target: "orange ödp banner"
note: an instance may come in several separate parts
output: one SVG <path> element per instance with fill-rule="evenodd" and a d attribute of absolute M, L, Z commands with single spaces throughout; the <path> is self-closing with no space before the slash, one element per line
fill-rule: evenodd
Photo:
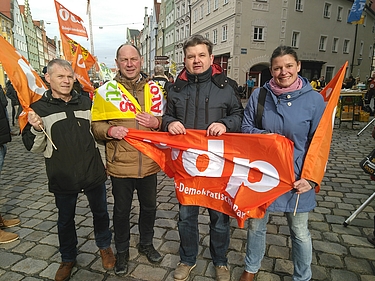
<path fill-rule="evenodd" d="M 291 189 L 294 181 L 293 160 L 293 143 L 286 138 L 277 134 L 251 134 L 227 133 L 220 136 L 206 136 L 206 132 L 202 130 L 187 130 L 187 134 L 173 136 L 168 133 L 160 132 L 148 132 L 129 129 L 129 133 L 124 139 L 136 148 L 156 161 L 167 175 L 174 178 L 176 195 L 180 203 L 186 205 L 197 205 L 217 210 L 236 218 L 239 226 L 243 227 L 246 219 L 252 217 L 262 217 L 267 207 L 278 197 Z"/>
<path fill-rule="evenodd" d="M 0 35 L 0 60 L 16 92 L 23 110 L 19 117 L 19 123 L 21 131 L 22 131 L 28 122 L 27 115 L 30 110 L 29 106 L 34 102 L 40 99 L 42 95 L 47 89 L 43 81 L 25 58 L 7 41 Z"/>
<path fill-rule="evenodd" d="M 84 37 L 88 38 L 88 35 L 86 29 L 83 25 L 83 20 L 78 16 L 71 12 L 58 2 L 55 0 L 55 6 L 58 20 L 61 33 L 75 35 Z"/>

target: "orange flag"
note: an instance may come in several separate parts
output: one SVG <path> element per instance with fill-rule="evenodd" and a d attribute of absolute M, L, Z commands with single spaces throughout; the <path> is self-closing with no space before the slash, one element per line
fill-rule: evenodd
<path fill-rule="evenodd" d="M 83 20 L 78 16 L 71 12 L 58 2 L 55 0 L 55 6 L 58 20 L 61 33 L 68 34 L 70 34 L 80 36 L 88 38 L 88 35 L 86 30 L 84 26 L 83 25 Z"/>
<path fill-rule="evenodd" d="M 74 57 L 76 53 L 78 48 L 80 48 L 81 54 L 86 66 L 87 71 L 89 69 L 95 64 L 96 60 L 88 50 L 83 47 L 78 43 L 66 35 L 62 33 L 60 33 L 63 50 L 65 58 L 67 61 L 72 62 L 74 61 Z"/>
<path fill-rule="evenodd" d="M 81 51 L 81 47 L 79 46 L 74 57 L 74 59 L 72 63 L 72 67 L 76 76 L 77 80 L 79 81 L 82 86 L 84 91 L 88 92 L 92 92 L 96 89 L 91 85 L 90 79 L 88 73 L 88 68 L 87 70 L 86 64 Z"/>
<path fill-rule="evenodd" d="M 324 112 L 312 140 L 307 153 L 302 171 L 301 177 L 313 181 L 319 185 L 315 188 L 317 193 L 320 189 L 320 184 L 324 176 L 327 161 L 328 161 L 329 154 L 332 137 L 336 109 L 340 95 L 341 88 L 348 62 L 346 62 L 331 81 L 327 85 L 321 92 L 325 101 L 328 101 Z"/>
<path fill-rule="evenodd" d="M 44 83 L 40 77 L 25 58 L 7 41 L 0 35 L 0 60 L 8 76 L 16 91 L 23 110 L 19 117 L 19 121 L 21 132 L 27 123 L 27 113 L 30 109 L 29 108 L 30 104 L 40 99 L 42 95 L 47 89 Z"/>
<path fill-rule="evenodd" d="M 158 163 L 167 175 L 174 178 L 176 196 L 180 203 L 186 205 L 197 205 L 213 209 L 227 214 L 237 219 L 239 227 L 243 227 L 246 219 L 252 217 L 261 218 L 268 206 L 279 196 L 291 190 L 294 181 L 293 160 L 293 143 L 288 139 L 277 134 L 251 134 L 227 133 L 220 136 L 206 136 L 205 130 L 187 130 L 186 135 L 171 136 L 170 133 L 141 131 L 130 128 L 125 140 Z"/>

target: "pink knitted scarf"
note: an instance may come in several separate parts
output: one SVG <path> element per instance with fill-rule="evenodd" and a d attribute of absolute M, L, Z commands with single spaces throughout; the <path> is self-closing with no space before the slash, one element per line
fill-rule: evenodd
<path fill-rule="evenodd" d="M 291 92 L 301 89 L 303 83 L 301 78 L 299 77 L 298 77 L 295 82 L 294 82 L 288 87 L 283 88 L 276 84 L 276 83 L 273 77 L 269 82 L 270 87 L 273 93 L 277 96 L 278 96 L 284 93 Z"/>

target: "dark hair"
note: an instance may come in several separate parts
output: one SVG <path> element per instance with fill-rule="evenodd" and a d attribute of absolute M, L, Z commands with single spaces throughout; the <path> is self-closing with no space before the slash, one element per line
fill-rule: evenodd
<path fill-rule="evenodd" d="M 289 46 L 285 46 L 281 45 L 282 46 L 277 47 L 273 52 L 270 59 L 270 66 L 272 66 L 273 58 L 274 60 L 277 56 L 278 57 L 286 55 L 290 55 L 294 57 L 297 63 L 299 62 L 299 60 L 296 52 L 293 48 Z"/>
<path fill-rule="evenodd" d="M 117 50 L 116 53 L 116 60 L 118 57 L 120 49 L 124 46 L 131 46 L 136 49 L 136 50 L 141 58 L 142 56 L 139 49 L 134 45 L 129 43 L 125 43 L 121 45 L 120 45 Z"/>
<path fill-rule="evenodd" d="M 196 35 L 193 35 L 184 42 L 183 47 L 184 54 L 186 55 L 186 50 L 188 47 L 192 47 L 197 45 L 204 44 L 207 46 L 209 54 L 210 55 L 212 54 L 213 46 L 212 42 L 208 39 L 198 34 L 194 34 Z"/>

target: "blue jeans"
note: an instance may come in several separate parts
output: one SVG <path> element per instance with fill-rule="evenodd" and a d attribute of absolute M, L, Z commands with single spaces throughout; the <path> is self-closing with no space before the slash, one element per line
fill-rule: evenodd
<path fill-rule="evenodd" d="M 308 227 L 308 212 L 303 213 L 296 213 L 295 217 L 292 213 L 285 213 L 286 215 L 290 231 L 292 243 L 292 258 L 294 266 L 293 281 L 307 281 L 311 279 L 312 275 L 311 269 L 312 255 L 312 245 L 311 236 Z M 245 260 L 245 269 L 247 272 L 254 273 L 258 272 L 261 266 L 261 262 L 265 254 L 266 240 L 266 227 L 269 217 L 269 212 L 267 211 L 263 219 L 249 219 L 249 226 L 247 236 L 247 248 Z"/>
<path fill-rule="evenodd" d="M 78 194 L 60 194 L 54 193 L 56 205 L 58 209 L 58 223 L 57 221 L 59 243 L 60 247 L 59 248 L 63 262 L 71 262 L 76 260 L 77 252 L 77 236 L 75 222 L 75 213 Z M 88 191 L 85 191 L 93 217 L 95 241 L 99 249 L 105 249 L 110 247 L 112 236 L 112 234 L 109 229 L 109 215 L 107 209 L 106 188 L 104 183 Z"/>
<path fill-rule="evenodd" d="M 153 245 L 154 226 L 156 215 L 156 203 L 157 181 L 157 173 L 143 178 L 123 178 L 111 177 L 112 185 L 112 191 L 114 198 L 113 223 L 115 236 L 114 237 L 116 249 L 118 253 L 121 253 L 129 251 L 130 241 L 130 215 L 132 204 L 134 191 L 137 190 L 137 195 L 140 205 L 140 212 L 138 221 L 140 238 L 140 245 Z"/>
<path fill-rule="evenodd" d="M 0 175 L 2 170 L 2 169 L 4 162 L 5 156 L 7 151 L 7 147 L 6 144 L 2 144 L 1 146 L 0 144 Z"/>
<path fill-rule="evenodd" d="M 178 227 L 180 239 L 180 246 L 179 250 L 181 263 L 191 266 L 196 264 L 196 258 L 198 254 L 199 235 L 198 224 L 199 206 L 183 205 L 180 204 Z M 227 265 L 227 259 L 226 255 L 230 239 L 230 229 L 229 216 L 220 212 L 210 209 L 208 209 L 210 217 L 210 252 L 214 265 L 217 266 Z"/>

